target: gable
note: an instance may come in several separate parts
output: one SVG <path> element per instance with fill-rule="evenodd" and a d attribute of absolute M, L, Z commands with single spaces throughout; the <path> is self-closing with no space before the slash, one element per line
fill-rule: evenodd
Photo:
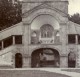
<path fill-rule="evenodd" d="M 56 8 L 52 6 L 47 3 L 43 3 L 33 8 L 28 11 L 26 11 L 22 14 L 23 18 L 28 16 L 36 11 L 40 9 L 50 9 L 56 12 L 57 13 L 58 13 L 63 16 L 67 16 L 69 15 Z"/>

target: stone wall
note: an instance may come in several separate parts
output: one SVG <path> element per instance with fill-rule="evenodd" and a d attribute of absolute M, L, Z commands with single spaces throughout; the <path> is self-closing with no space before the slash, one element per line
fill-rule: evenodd
<path fill-rule="evenodd" d="M 68 2 L 64 1 L 60 1 L 58 2 L 46 2 L 47 5 L 55 8 L 63 12 L 63 13 L 68 14 Z M 30 10 L 35 9 L 35 7 L 42 5 L 40 4 L 45 4 L 45 1 L 44 3 L 40 2 L 32 2 L 28 1 L 30 2 L 26 2 L 22 4 L 22 13 L 28 12 Z"/>

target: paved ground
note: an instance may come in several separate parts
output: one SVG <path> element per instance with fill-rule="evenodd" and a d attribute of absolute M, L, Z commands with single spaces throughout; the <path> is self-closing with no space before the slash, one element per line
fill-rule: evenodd
<path fill-rule="evenodd" d="M 58 69 L 49 68 L 45 69 L 40 69 L 43 70 L 50 72 L 53 72 L 66 75 L 72 77 L 80 77 L 80 73 L 75 71 L 63 71 L 65 70 L 69 70 L 67 69 Z M 80 72 L 80 69 L 78 69 L 79 70 Z"/>
<path fill-rule="evenodd" d="M 60 68 L 57 68 L 57 69 L 56 68 L 25 68 L 25 69 L 5 69 L 5 70 L 4 69 L 0 70 L 0 77 L 80 77 L 80 73 L 79 72 L 75 72 L 75 71 L 73 72 L 73 71 L 70 71 L 70 69 L 69 69 L 69 72 L 68 69 L 60 69 Z M 80 71 L 80 69 L 78 69 L 78 71 Z M 71 70 L 73 70 L 72 68 Z M 77 70 L 77 69 L 76 69 Z M 64 71 L 65 70 L 65 71 Z"/>
<path fill-rule="evenodd" d="M 70 68 L 72 69 L 62 69 L 62 71 L 74 72 L 79 73 L 80 73 L 80 69 L 76 69 Z"/>
<path fill-rule="evenodd" d="M 69 77 L 69 76 L 61 74 L 54 73 L 52 72 L 43 71 L 37 70 L 0 70 L 0 77 Z"/>

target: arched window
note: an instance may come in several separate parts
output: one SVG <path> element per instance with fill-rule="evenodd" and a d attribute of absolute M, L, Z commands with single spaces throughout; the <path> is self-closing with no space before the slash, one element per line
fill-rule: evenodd
<path fill-rule="evenodd" d="M 40 29 L 41 29 L 41 38 L 51 38 L 53 35 L 53 27 L 51 25 L 47 24 L 43 25 Z"/>

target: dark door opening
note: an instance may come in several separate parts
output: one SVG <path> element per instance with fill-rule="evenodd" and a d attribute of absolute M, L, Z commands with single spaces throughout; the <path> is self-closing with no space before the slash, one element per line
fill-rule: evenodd
<path fill-rule="evenodd" d="M 15 68 L 22 68 L 22 63 L 23 65 L 22 58 L 22 54 L 21 53 L 17 53 L 15 56 Z"/>
<path fill-rule="evenodd" d="M 72 52 L 70 52 L 68 56 L 68 67 L 71 68 L 75 68 L 76 64 L 76 57 L 74 53 Z"/>
<path fill-rule="evenodd" d="M 59 67 L 60 65 L 60 57 L 58 51 L 54 49 L 46 48 L 43 48 L 36 50 L 33 52 L 32 51 L 31 60 L 31 67 Z"/>

